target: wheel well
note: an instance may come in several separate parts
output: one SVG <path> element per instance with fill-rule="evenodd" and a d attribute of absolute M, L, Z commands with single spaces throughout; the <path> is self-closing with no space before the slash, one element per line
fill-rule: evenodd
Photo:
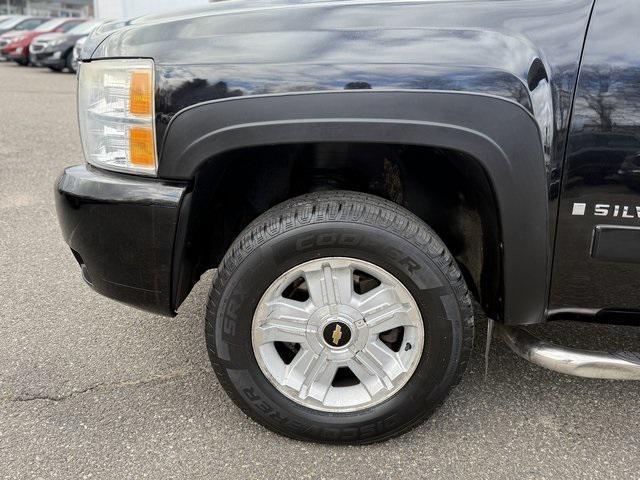
<path fill-rule="evenodd" d="M 350 190 L 377 195 L 399 204 L 429 224 L 443 240 L 457 260 L 471 290 L 489 314 L 498 319 L 501 315 L 502 277 L 498 213 L 495 199 L 488 177 L 477 160 L 461 152 L 439 148 L 408 145 L 361 143 L 308 143 L 263 146 L 235 150 L 212 158 L 196 174 L 188 204 L 189 218 L 185 226 L 183 256 L 177 260 L 175 307 L 179 305 L 203 272 L 217 265 L 236 236 L 255 218 L 278 203 L 303 194 L 320 190 Z"/>

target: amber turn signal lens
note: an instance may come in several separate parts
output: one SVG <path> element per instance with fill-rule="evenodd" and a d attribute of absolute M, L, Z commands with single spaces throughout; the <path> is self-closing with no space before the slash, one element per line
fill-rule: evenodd
<path fill-rule="evenodd" d="M 153 136 L 153 132 L 151 128 L 145 127 L 131 127 L 129 131 L 130 133 L 130 161 L 133 165 L 145 167 L 155 167 L 155 152 Z"/>
<path fill-rule="evenodd" d="M 150 116 L 152 113 L 152 76 L 150 71 L 134 71 L 131 73 L 130 90 L 130 107 L 129 109 L 131 114 L 138 115 L 143 115 Z"/>

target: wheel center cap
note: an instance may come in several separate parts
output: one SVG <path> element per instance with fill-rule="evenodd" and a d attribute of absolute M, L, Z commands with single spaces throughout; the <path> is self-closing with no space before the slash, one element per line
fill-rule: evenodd
<path fill-rule="evenodd" d="M 339 321 L 334 321 L 329 323 L 324 327 L 323 334 L 324 341 L 331 347 L 336 348 L 341 348 L 348 344 L 351 339 L 352 333 L 350 328 L 346 323 Z"/>

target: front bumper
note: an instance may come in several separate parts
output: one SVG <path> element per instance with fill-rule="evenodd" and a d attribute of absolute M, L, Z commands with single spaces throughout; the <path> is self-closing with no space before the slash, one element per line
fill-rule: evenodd
<path fill-rule="evenodd" d="M 63 236 L 81 267 L 84 279 L 94 290 L 106 296 L 145 310 L 165 315 L 173 315 L 171 292 L 171 282 L 173 249 L 178 225 L 179 210 L 187 185 L 107 172 L 90 166 L 68 167 L 56 183 L 55 192 L 57 213 Z"/>
<path fill-rule="evenodd" d="M 63 51 L 44 51 L 46 52 L 30 53 L 30 60 L 32 63 L 41 65 L 49 67 L 60 68 L 64 68 L 66 64 L 66 59 L 62 55 Z"/>
<path fill-rule="evenodd" d="M 22 59 L 28 56 L 28 48 L 22 47 L 4 47 L 1 52 L 4 57 L 11 60 L 17 60 Z"/>

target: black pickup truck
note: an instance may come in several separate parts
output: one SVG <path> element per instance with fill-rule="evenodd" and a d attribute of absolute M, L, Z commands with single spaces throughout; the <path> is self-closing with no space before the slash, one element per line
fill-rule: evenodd
<path fill-rule="evenodd" d="M 233 0 L 198 10 L 102 25 L 86 41 L 79 70 L 78 105 L 81 136 L 87 164 L 66 169 L 55 186 L 61 228 L 88 284 L 104 295 L 148 311 L 172 316 L 204 272 L 215 268 L 205 319 L 208 351 L 217 378 L 237 405 L 255 421 L 293 438 L 339 443 L 367 443 L 396 436 L 425 420 L 463 375 L 474 340 L 474 309 L 482 308 L 490 320 L 488 340 L 500 336 L 519 356 L 559 372 L 593 378 L 640 379 L 640 356 L 630 352 L 591 352 L 543 342 L 522 326 L 566 318 L 640 325 L 640 49 L 638 45 L 640 2 L 629 0 L 449 0 L 275 1 Z"/>

